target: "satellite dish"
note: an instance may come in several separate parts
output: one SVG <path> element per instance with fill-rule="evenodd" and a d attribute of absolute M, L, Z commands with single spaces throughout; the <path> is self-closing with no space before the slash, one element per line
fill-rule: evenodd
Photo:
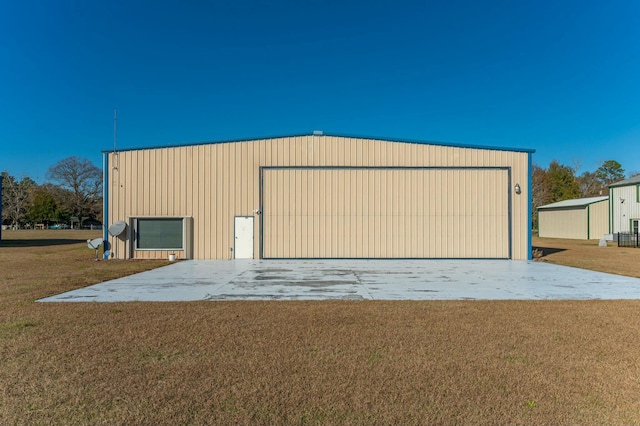
<path fill-rule="evenodd" d="M 125 230 L 127 225 L 126 222 L 122 221 L 118 221 L 109 226 L 108 231 L 110 235 L 116 237 L 120 235 Z"/>
<path fill-rule="evenodd" d="M 103 238 L 98 238 L 91 240 L 87 240 L 87 242 L 88 248 L 93 249 L 96 251 L 96 257 L 95 259 L 97 262 L 98 258 L 98 251 L 100 247 L 103 243 L 104 242 Z"/>
<path fill-rule="evenodd" d="M 97 250 L 102 244 L 104 240 L 102 239 L 104 238 L 98 238 L 91 240 L 87 240 L 87 242 L 88 248 Z"/>

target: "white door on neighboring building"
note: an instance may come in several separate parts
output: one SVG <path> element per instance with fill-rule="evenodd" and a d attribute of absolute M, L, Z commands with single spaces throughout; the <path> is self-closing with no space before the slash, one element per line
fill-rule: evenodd
<path fill-rule="evenodd" d="M 254 237 L 254 218 L 250 216 L 235 216 L 235 242 L 234 251 L 236 259 L 253 259 Z"/>

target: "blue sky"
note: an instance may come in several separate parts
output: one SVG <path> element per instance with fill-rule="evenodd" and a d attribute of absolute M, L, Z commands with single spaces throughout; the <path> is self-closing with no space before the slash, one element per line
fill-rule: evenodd
<path fill-rule="evenodd" d="M 578 173 L 596 169 L 601 161 L 615 158 L 629 172 L 640 172 L 640 1 L 559 1 L 325 1 L 141 1 L 25 0 L 0 3 L 0 168 L 17 177 L 28 176 L 42 183 L 49 167 L 67 156 L 87 157 L 101 168 L 101 151 L 113 148 L 113 108 L 118 110 L 118 148 L 126 148 L 304 133 L 318 129 L 330 133 L 535 149 L 534 162 L 545 167 L 554 159 L 579 168 Z"/>

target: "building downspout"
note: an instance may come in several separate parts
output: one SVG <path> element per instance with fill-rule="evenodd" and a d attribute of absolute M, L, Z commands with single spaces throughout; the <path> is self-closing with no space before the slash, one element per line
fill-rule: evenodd
<path fill-rule="evenodd" d="M 609 188 L 609 201 L 608 199 L 609 205 L 609 213 L 610 211 L 609 220 L 609 234 L 613 234 L 613 222 L 614 214 L 613 192 L 613 188 Z"/>
<path fill-rule="evenodd" d="M 108 227 L 109 219 L 108 215 L 109 197 L 109 188 L 108 184 L 109 180 L 108 166 L 109 168 L 108 152 L 103 152 L 103 238 L 104 242 L 103 247 L 103 259 L 108 260 L 110 249 L 111 249 L 109 240 Z"/>
<path fill-rule="evenodd" d="M 0 176 L 0 242 L 2 239 L 2 190 L 3 177 L 1 174 Z"/>
<path fill-rule="evenodd" d="M 533 259 L 532 250 L 532 190 L 532 153 L 528 153 L 528 190 L 527 194 L 528 198 L 528 208 L 527 221 L 528 225 L 527 234 L 527 248 L 528 252 L 527 257 L 528 261 Z"/>
<path fill-rule="evenodd" d="M 587 205 L 587 240 L 590 240 L 590 209 L 591 205 Z"/>

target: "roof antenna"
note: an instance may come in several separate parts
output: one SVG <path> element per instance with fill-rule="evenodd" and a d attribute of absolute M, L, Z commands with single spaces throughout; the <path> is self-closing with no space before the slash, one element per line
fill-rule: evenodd
<path fill-rule="evenodd" d="M 116 149 L 116 139 L 117 131 L 116 133 L 117 127 L 117 111 L 114 107 L 114 137 L 113 158 L 113 166 L 112 166 L 114 170 L 118 170 L 118 157 Z"/>
<path fill-rule="evenodd" d="M 116 135 L 117 117 L 117 109 L 114 108 L 114 148 L 113 150 L 115 155 L 116 149 Z"/>

